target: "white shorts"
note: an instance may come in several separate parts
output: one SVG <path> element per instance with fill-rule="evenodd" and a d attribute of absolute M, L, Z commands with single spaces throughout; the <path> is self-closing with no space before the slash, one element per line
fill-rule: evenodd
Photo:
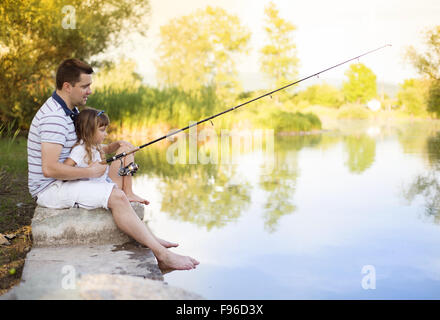
<path fill-rule="evenodd" d="M 57 180 L 37 195 L 37 204 L 44 207 L 59 209 L 65 208 L 78 207 L 89 209 L 93 209 L 102 207 L 108 210 L 108 200 L 113 189 L 116 185 L 113 183 L 103 181 L 83 180 L 79 180 L 65 181 Z"/>

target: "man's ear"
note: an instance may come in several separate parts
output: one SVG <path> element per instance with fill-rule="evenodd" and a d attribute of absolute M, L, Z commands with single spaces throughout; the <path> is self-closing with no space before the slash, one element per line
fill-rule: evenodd
<path fill-rule="evenodd" d="M 70 94 L 72 89 L 72 85 L 68 82 L 64 82 L 62 87 L 63 91 L 65 91 L 69 94 Z"/>

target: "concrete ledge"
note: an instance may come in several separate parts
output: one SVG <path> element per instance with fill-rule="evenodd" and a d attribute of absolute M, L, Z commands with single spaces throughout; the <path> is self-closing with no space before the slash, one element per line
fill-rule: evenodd
<path fill-rule="evenodd" d="M 102 208 L 91 210 L 80 208 L 58 209 L 53 209 L 37 206 L 31 225 L 33 238 L 33 247 L 62 246 L 69 245 L 94 244 L 124 244 L 132 239 L 116 227 L 111 211 Z M 130 203 L 141 220 L 144 218 L 144 208 L 142 204 L 136 203 Z"/>
<path fill-rule="evenodd" d="M 103 299 L 107 300 L 120 299 L 202 299 L 201 296 L 176 287 L 170 287 L 163 282 L 163 275 L 158 267 L 156 259 L 150 250 L 134 242 L 122 245 L 76 246 L 34 248 L 28 253 L 23 271 L 21 283 L 2 296 L 0 300 L 30 300 L 63 299 L 76 300 Z"/>
<path fill-rule="evenodd" d="M 142 246 L 118 229 L 109 210 L 101 209 L 88 210 L 79 208 L 61 209 L 51 209 L 37 206 L 32 222 L 33 248 L 27 255 L 20 284 L 1 296 L 0 300 L 23 299 L 77 299 L 81 300 L 98 299 L 203 299 L 201 296 L 166 284 L 155 257 L 150 249 Z M 143 221 L 144 213 L 144 206 L 138 203 L 131 203 L 138 217 Z"/>

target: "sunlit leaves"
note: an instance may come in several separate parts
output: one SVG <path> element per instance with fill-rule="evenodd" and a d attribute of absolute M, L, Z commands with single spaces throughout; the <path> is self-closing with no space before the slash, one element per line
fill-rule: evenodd
<path fill-rule="evenodd" d="M 268 43 L 260 50 L 261 56 L 261 71 L 265 74 L 272 80 L 275 86 L 279 86 L 296 77 L 299 60 L 296 55 L 296 46 L 292 40 L 292 34 L 296 27 L 292 24 L 279 16 L 279 12 L 274 3 L 271 2 L 265 9 L 266 18 L 265 21 L 265 29 L 268 39 Z"/>
<path fill-rule="evenodd" d="M 428 91 L 430 82 L 429 80 L 411 79 L 407 79 L 400 86 L 399 91 L 397 95 L 398 99 L 398 102 L 406 112 L 412 115 L 424 115 L 427 109 L 427 105 Z"/>
<path fill-rule="evenodd" d="M 223 8 L 215 8 L 208 6 L 205 10 L 200 9 L 189 15 L 177 18 L 162 26 L 160 31 L 161 41 L 158 49 L 160 58 L 156 61 L 157 69 L 157 76 L 161 84 L 168 86 L 177 86 L 186 91 L 193 90 L 208 86 L 215 86 L 218 94 L 236 91 L 239 87 L 235 62 L 236 55 L 247 52 L 250 33 L 240 22 L 237 16 L 227 13 Z"/>
<path fill-rule="evenodd" d="M 147 27 L 147 21 L 149 10 L 149 4 L 147 0 L 121 0 L 117 1 L 97 0 L 82 1 L 74 0 L 68 2 L 57 0 L 46 0 L 42 1 L 30 0 L 19 1 L 15 0 L 4 0 L 0 9 L 1 18 L 0 23 L 0 120 L 7 121 L 18 118 L 20 127 L 28 128 L 32 117 L 47 96 L 54 87 L 54 72 L 63 59 L 74 57 L 79 58 L 96 65 L 93 61 L 93 56 L 103 52 L 111 45 L 118 45 L 123 39 L 123 35 L 127 32 L 135 32 L 144 33 Z M 62 12 L 66 5 L 72 6 L 76 21 L 74 28 L 66 28 L 63 24 L 67 14 Z"/>
<path fill-rule="evenodd" d="M 373 72 L 373 71 L 360 62 L 356 64 L 351 64 L 349 68 L 345 74 L 349 80 L 344 82 L 342 90 L 347 101 L 350 102 L 365 103 L 369 100 L 377 95 L 376 75 Z"/>

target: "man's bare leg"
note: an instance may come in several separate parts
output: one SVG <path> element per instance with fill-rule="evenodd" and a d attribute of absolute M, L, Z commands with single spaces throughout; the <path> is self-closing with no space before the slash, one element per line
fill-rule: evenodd
<path fill-rule="evenodd" d="M 184 256 L 176 254 L 166 249 L 156 238 L 149 229 L 144 222 L 141 221 L 132 208 L 124 192 L 118 188 L 114 188 L 108 201 L 108 207 L 111 209 L 115 223 L 123 232 L 127 234 L 140 243 L 150 248 L 160 264 L 168 268 L 179 270 L 187 270 L 195 268 L 199 263 L 198 261 L 188 256 Z"/>

